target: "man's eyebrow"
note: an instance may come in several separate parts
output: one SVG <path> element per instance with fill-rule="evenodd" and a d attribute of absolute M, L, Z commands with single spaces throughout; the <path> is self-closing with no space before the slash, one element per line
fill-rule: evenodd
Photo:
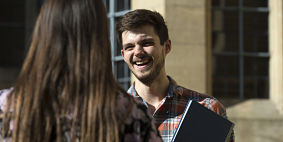
<path fill-rule="evenodd" d="M 140 44 L 146 42 L 153 42 L 154 40 L 154 39 L 150 37 L 151 38 L 145 38 L 139 41 L 138 43 Z"/>
<path fill-rule="evenodd" d="M 150 41 L 154 41 L 154 39 L 152 38 L 146 38 L 142 40 L 141 41 L 141 42 Z"/>

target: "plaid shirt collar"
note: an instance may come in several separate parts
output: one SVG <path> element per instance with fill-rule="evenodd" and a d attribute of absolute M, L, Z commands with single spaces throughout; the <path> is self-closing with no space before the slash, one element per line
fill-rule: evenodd
<path fill-rule="evenodd" d="M 170 142 L 177 127 L 180 119 L 185 108 L 187 101 L 188 100 L 184 99 L 179 100 L 179 98 L 182 98 L 184 92 L 183 91 L 171 77 L 167 76 L 169 80 L 169 88 L 168 93 L 165 97 L 160 103 L 153 114 L 153 116 L 155 119 L 155 123 L 161 135 L 164 142 Z M 148 107 L 147 103 L 145 101 L 142 97 L 138 95 L 135 89 L 135 84 L 134 82 L 130 88 L 129 88 L 127 92 L 134 97 L 140 100 Z"/>
<path fill-rule="evenodd" d="M 167 96 L 164 98 L 170 98 L 175 97 L 173 96 L 179 93 L 176 93 L 175 89 L 177 85 L 176 82 L 177 81 L 175 81 L 169 76 L 167 76 L 169 80 L 169 88 Z M 147 103 L 145 101 L 142 97 L 138 95 L 135 89 L 135 82 L 133 82 L 133 83 L 129 89 L 128 89 L 127 93 L 134 97 L 139 99 L 148 107 Z"/>

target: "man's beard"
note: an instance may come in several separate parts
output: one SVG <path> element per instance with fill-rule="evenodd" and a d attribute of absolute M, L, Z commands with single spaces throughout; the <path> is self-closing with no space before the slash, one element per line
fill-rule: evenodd
<path fill-rule="evenodd" d="M 132 71 L 132 72 L 138 80 L 139 80 L 143 83 L 147 85 L 150 85 L 157 77 L 160 73 L 162 68 L 164 67 L 165 61 L 164 55 L 162 54 L 161 60 L 156 64 L 157 65 L 152 67 L 154 67 L 152 71 L 148 74 L 150 75 L 143 76 L 139 76 Z"/>

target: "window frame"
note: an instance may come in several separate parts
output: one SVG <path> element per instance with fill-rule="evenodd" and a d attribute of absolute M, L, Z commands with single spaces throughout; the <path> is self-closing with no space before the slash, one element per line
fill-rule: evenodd
<path fill-rule="evenodd" d="M 130 0 L 124 0 L 124 10 L 118 11 L 116 11 L 117 3 L 118 5 L 119 0 L 104 0 L 105 5 L 108 10 L 107 16 L 109 20 L 110 39 L 111 47 L 112 64 L 112 68 L 114 75 L 117 80 L 121 85 L 124 89 L 128 89 L 130 86 L 131 80 L 130 75 L 130 71 L 127 64 L 123 61 L 123 58 L 119 51 L 119 53 L 117 53 L 117 48 L 118 50 L 120 45 L 117 44 L 116 30 L 115 32 L 116 17 L 117 18 L 122 16 L 125 14 L 130 11 Z M 118 77 L 118 66 L 119 62 L 124 62 L 122 63 L 123 69 L 123 77 Z M 108 1 L 108 6 L 107 4 Z"/>
<path fill-rule="evenodd" d="M 269 12 L 268 1 L 267 3 L 267 7 L 248 7 L 244 6 L 243 1 L 244 0 L 238 0 L 238 5 L 236 6 L 222 7 L 224 6 L 213 6 L 212 2 L 211 4 L 211 8 L 212 12 L 217 11 L 223 11 L 221 12 L 229 11 L 233 11 L 238 12 L 238 33 L 239 31 L 238 38 L 238 51 L 213 52 L 213 49 L 212 52 L 212 56 L 225 56 L 227 57 L 238 56 L 238 68 L 239 76 L 238 74 L 239 84 L 239 98 L 240 100 L 244 100 L 246 98 L 244 92 L 245 91 L 244 82 L 245 77 L 244 72 L 244 65 L 245 61 L 244 58 L 247 57 L 265 58 L 269 59 L 270 55 L 268 51 L 266 52 L 248 52 L 244 51 L 244 12 L 260 12 L 267 13 Z M 267 76 L 268 84 L 269 82 L 269 73 Z M 214 81 L 214 74 L 212 77 Z M 267 42 L 269 40 L 267 36 Z M 213 48 L 213 44 L 212 47 L 210 48 Z"/>

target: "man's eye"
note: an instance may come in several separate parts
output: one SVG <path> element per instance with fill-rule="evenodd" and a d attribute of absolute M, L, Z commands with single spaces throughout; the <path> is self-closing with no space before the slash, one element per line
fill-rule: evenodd
<path fill-rule="evenodd" d="M 135 47 L 133 46 L 128 46 L 124 47 L 124 50 L 131 50 Z"/>
<path fill-rule="evenodd" d="M 154 45 L 154 42 L 147 42 L 143 43 L 143 46 L 150 46 Z"/>

